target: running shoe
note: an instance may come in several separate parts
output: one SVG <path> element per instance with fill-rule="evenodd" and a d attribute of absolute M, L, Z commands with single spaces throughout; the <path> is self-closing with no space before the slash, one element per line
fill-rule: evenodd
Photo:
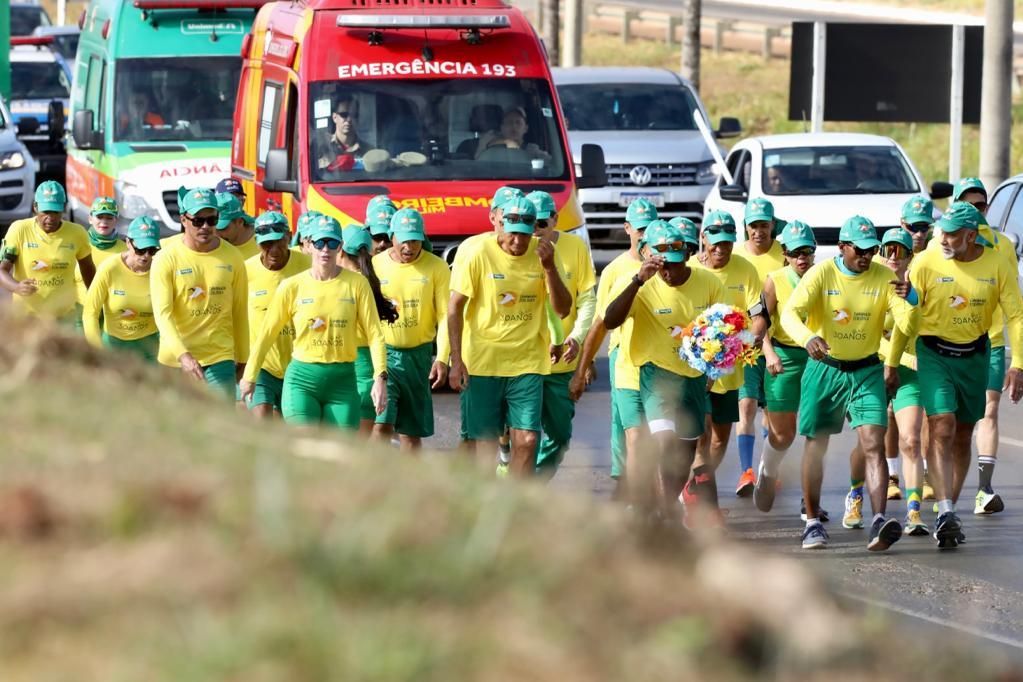
<path fill-rule="evenodd" d="M 879 517 L 873 521 L 870 531 L 870 537 L 867 547 L 868 551 L 884 551 L 900 539 L 903 533 L 903 529 L 900 523 L 894 518 L 886 519 Z"/>
<path fill-rule="evenodd" d="M 936 522 L 936 528 L 933 536 L 936 541 L 939 549 L 955 549 L 965 537 L 962 532 L 961 522 L 954 512 L 947 512 L 939 516 Z"/>
<path fill-rule="evenodd" d="M 687 508 L 697 505 L 699 502 L 699 498 L 697 493 L 693 486 L 694 479 L 689 479 L 684 486 L 680 495 L 679 498 L 683 505 Z"/>
<path fill-rule="evenodd" d="M 889 475 L 889 480 L 887 492 L 887 500 L 902 500 L 902 494 L 900 486 L 900 479 L 897 474 Z"/>
<path fill-rule="evenodd" d="M 914 536 L 925 536 L 930 534 L 929 528 L 923 523 L 920 510 L 911 510 L 907 512 L 906 522 L 903 531 L 905 535 Z"/>
<path fill-rule="evenodd" d="M 997 494 L 993 492 L 990 493 L 980 490 L 976 493 L 974 515 L 988 515 L 1004 511 L 1004 504 L 1002 498 Z"/>
<path fill-rule="evenodd" d="M 735 493 L 737 497 L 747 497 L 755 491 L 756 479 L 752 468 L 747 468 L 741 475 L 738 481 Z"/>
<path fill-rule="evenodd" d="M 497 478 L 505 478 L 509 476 L 509 463 L 505 462 L 498 462 L 496 469 L 496 474 Z"/>
<path fill-rule="evenodd" d="M 829 522 L 829 512 L 820 506 L 818 509 L 818 520 L 823 523 Z M 805 501 L 805 499 L 801 498 L 801 504 L 800 519 L 805 522 L 807 519 Z"/>
<path fill-rule="evenodd" d="M 829 538 L 827 532 L 822 524 L 818 522 L 806 526 L 802 536 L 802 549 L 823 549 L 827 547 Z"/>
<path fill-rule="evenodd" d="M 763 467 L 761 463 L 756 480 L 755 486 L 753 492 L 754 503 L 759 510 L 766 513 L 772 509 L 776 494 L 780 481 L 776 478 L 768 476 L 763 472 Z"/>
<path fill-rule="evenodd" d="M 860 495 L 855 495 L 850 492 L 845 499 L 845 510 L 842 522 L 843 527 L 847 529 L 854 529 L 863 528 L 863 520 L 862 513 L 863 497 Z"/>
<path fill-rule="evenodd" d="M 931 500 L 935 499 L 935 492 L 933 488 L 929 482 L 925 474 L 923 483 L 922 488 L 922 500 Z"/>

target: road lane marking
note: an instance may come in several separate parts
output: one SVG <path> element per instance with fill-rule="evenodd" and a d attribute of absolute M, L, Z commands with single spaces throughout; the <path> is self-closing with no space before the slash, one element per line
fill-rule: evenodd
<path fill-rule="evenodd" d="M 1023 448 L 1023 440 L 1015 439 L 1010 437 L 1000 436 L 999 438 L 999 442 L 1004 444 Z"/>

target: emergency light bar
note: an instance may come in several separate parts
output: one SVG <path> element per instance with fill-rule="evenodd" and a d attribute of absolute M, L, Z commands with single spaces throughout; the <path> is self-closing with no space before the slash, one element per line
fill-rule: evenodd
<path fill-rule="evenodd" d="M 11 37 L 9 40 L 11 46 L 37 46 L 52 45 L 54 42 L 54 38 L 51 34 L 46 36 L 23 36 Z"/>
<path fill-rule="evenodd" d="M 163 10 L 186 9 L 209 10 L 232 9 L 258 9 L 271 0 L 134 0 L 133 6 L 142 10 Z"/>
<path fill-rule="evenodd" d="M 506 28 L 510 26 L 510 18 L 506 15 L 408 15 L 342 14 L 337 17 L 337 26 L 347 28 L 394 29 L 422 28 L 427 29 L 491 29 Z"/>

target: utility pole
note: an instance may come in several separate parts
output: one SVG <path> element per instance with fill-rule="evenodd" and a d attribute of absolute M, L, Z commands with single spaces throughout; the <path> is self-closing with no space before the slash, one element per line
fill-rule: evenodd
<path fill-rule="evenodd" d="M 541 34 L 547 50 L 549 63 L 553 66 L 559 65 L 560 0 L 542 0 L 541 15 Z"/>
<path fill-rule="evenodd" d="M 696 91 L 699 92 L 700 86 L 700 55 L 701 17 L 702 11 L 701 4 L 702 0 L 685 0 L 682 19 L 683 25 L 683 34 L 681 52 L 681 65 L 680 74 L 691 83 Z"/>
<path fill-rule="evenodd" d="M 1010 174 L 1011 94 L 1014 3 L 1010 0 L 986 0 L 983 52 L 980 135 L 980 179 L 990 191 Z M 949 178 L 953 183 L 958 178 Z"/>
<path fill-rule="evenodd" d="M 582 0 L 565 0 L 564 36 L 561 65 L 567 67 L 576 67 L 582 63 L 582 49 L 583 13 L 584 9 Z"/>

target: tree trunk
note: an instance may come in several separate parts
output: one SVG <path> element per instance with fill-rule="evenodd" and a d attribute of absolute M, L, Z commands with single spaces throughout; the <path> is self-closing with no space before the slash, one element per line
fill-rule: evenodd
<path fill-rule="evenodd" d="M 560 0 L 540 0 L 541 30 L 541 36 L 546 46 L 550 65 L 555 66 L 559 65 L 559 39 L 560 17 Z"/>
<path fill-rule="evenodd" d="M 690 81 L 698 93 L 700 86 L 700 37 L 701 11 L 701 0 L 683 0 L 684 4 L 682 21 L 683 25 L 683 35 L 681 53 L 681 67 L 680 72 L 683 77 Z"/>

